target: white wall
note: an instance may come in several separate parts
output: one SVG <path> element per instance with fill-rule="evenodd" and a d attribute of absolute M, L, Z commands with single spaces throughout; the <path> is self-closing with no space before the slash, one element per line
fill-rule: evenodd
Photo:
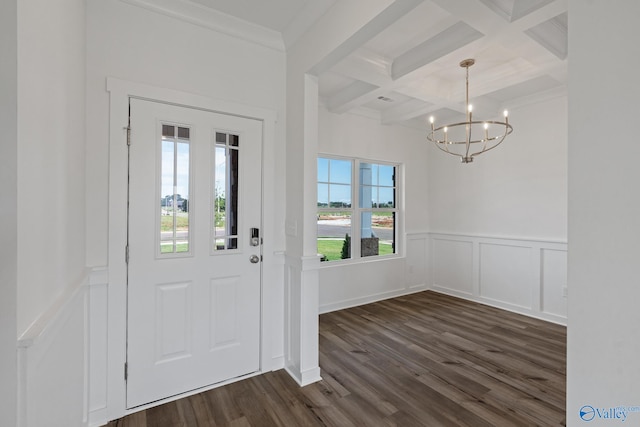
<path fill-rule="evenodd" d="M 3 243 L 0 247 L 0 412 L 3 422 L 8 426 L 15 426 L 17 419 L 17 361 L 16 357 L 17 319 L 16 307 L 17 303 L 17 231 L 18 216 L 15 208 L 0 209 L 0 233 Z M 0 50 L 3 56 L 0 62 L 0 129 L 3 129 L 2 152 L 0 159 L 0 182 L 2 182 L 2 198 L 5 206 L 13 207 L 17 206 L 17 64 L 17 0 L 8 0 L 0 3 Z"/>
<path fill-rule="evenodd" d="M 510 110 L 510 122 L 514 127 L 514 132 L 498 148 L 475 158 L 473 163 L 463 164 L 455 157 L 446 154 L 431 145 L 429 153 L 429 231 L 436 232 L 511 238 L 515 237 L 556 241 L 567 241 L 567 97 L 560 97 L 551 100 Z"/>
<path fill-rule="evenodd" d="M 68 0 L 57 2 L 41 1 L 19 2 L 18 13 L 18 75 L 18 217 L 18 333 L 22 334 L 69 286 L 75 285 L 83 278 L 85 265 L 84 212 L 85 201 L 84 194 L 84 121 L 85 83 L 84 0 Z"/>
<path fill-rule="evenodd" d="M 640 145 L 638 139 L 637 122 L 640 87 L 637 83 L 640 58 L 635 54 L 640 33 L 636 18 L 640 15 L 640 3 L 631 0 L 612 3 L 604 1 L 570 1 L 569 56 L 569 256 L 568 264 L 569 294 L 567 426 L 584 425 L 579 413 L 584 404 L 600 410 L 620 406 L 640 406 L 640 320 L 638 274 L 640 254 L 639 234 L 640 202 L 638 195 Z M 640 425 L 640 413 L 629 413 L 625 425 Z M 588 425 L 611 425 L 616 422 L 596 417 Z"/>
<path fill-rule="evenodd" d="M 319 295 L 320 311 L 325 312 L 425 289 L 426 283 L 426 233 L 428 229 L 427 204 L 427 146 L 423 131 L 396 125 L 382 125 L 378 118 L 352 114 L 332 114 L 325 107 L 319 110 L 318 155 L 333 155 L 399 163 L 403 172 L 400 201 L 403 207 L 401 215 L 399 248 L 401 257 L 392 259 L 368 260 L 361 262 L 323 262 L 320 269 Z"/>

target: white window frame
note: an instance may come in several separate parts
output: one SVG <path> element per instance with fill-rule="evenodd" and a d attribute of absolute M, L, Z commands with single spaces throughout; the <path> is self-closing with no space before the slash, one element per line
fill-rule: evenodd
<path fill-rule="evenodd" d="M 351 258 L 323 262 L 322 267 L 333 266 L 339 264 L 360 263 L 401 257 L 400 230 L 404 216 L 402 208 L 403 204 L 401 200 L 402 194 L 402 174 L 403 164 L 396 162 L 384 161 L 354 157 L 350 157 L 319 153 L 316 159 L 339 160 L 351 162 L 351 208 L 316 207 L 316 212 L 351 212 Z M 395 196 L 395 208 L 361 208 L 359 195 L 360 187 L 360 166 L 363 163 L 395 167 L 395 178 L 394 182 Z M 394 227 L 394 254 L 377 255 L 362 257 L 360 244 L 353 244 L 361 241 L 361 217 L 363 212 L 376 212 L 374 211 L 395 212 Z"/>

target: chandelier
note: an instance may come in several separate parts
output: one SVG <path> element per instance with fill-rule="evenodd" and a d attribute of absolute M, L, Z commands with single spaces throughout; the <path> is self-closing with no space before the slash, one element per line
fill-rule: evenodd
<path fill-rule="evenodd" d="M 462 163 L 470 163 L 477 156 L 498 146 L 514 130 L 508 121 L 508 111 L 504 110 L 504 121 L 487 120 L 483 121 L 473 120 L 472 106 L 469 102 L 469 68 L 475 63 L 475 59 L 466 59 L 460 62 L 460 67 L 466 68 L 466 97 L 465 101 L 466 111 L 466 121 L 436 127 L 434 116 L 430 117 L 431 132 L 426 136 L 428 140 L 434 143 L 437 148 L 449 154 L 460 157 Z"/>

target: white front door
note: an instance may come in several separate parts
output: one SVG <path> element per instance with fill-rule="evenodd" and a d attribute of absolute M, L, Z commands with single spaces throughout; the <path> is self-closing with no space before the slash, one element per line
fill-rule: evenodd
<path fill-rule="evenodd" d="M 131 135 L 129 174 L 127 365 L 127 407 L 131 408 L 258 371 L 260 355 L 261 242 L 258 235 L 261 224 L 261 168 L 262 122 L 255 120 L 144 100 L 130 99 Z"/>

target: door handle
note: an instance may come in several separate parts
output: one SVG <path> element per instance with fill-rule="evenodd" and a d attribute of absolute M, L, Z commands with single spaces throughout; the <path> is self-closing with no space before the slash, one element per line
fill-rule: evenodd
<path fill-rule="evenodd" d="M 250 256 L 250 262 L 256 264 L 254 263 L 258 263 L 260 261 L 260 257 L 259 256 L 254 254 Z"/>

